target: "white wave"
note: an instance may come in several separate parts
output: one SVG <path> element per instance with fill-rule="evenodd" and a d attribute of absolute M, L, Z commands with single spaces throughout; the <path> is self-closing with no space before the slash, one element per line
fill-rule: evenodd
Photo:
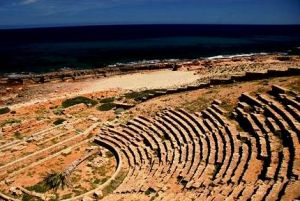
<path fill-rule="evenodd" d="M 208 60 L 219 59 L 232 58 L 241 57 L 245 57 L 257 55 L 266 55 L 269 53 L 262 52 L 260 53 L 252 53 L 242 54 L 226 55 L 220 55 L 208 57 L 204 58 Z"/>
<path fill-rule="evenodd" d="M 172 63 L 180 61 L 180 59 L 165 59 L 161 60 L 157 59 L 152 59 L 154 60 L 144 60 L 128 62 L 121 63 L 119 62 L 114 64 L 108 65 L 108 67 L 112 67 L 125 66 L 142 65 L 147 65 L 148 63 L 148 65 L 161 63 L 165 62 L 170 63 Z"/>

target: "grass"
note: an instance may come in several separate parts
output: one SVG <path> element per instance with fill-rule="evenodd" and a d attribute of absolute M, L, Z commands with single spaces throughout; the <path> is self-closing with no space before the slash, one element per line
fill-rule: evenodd
<path fill-rule="evenodd" d="M 61 106 L 56 108 L 53 110 L 53 113 L 56 115 L 62 115 L 63 113 L 63 107 Z"/>
<path fill-rule="evenodd" d="M 93 184 L 96 186 L 100 185 L 106 182 L 109 178 L 110 177 L 105 177 L 101 179 L 98 178 L 93 181 Z"/>
<path fill-rule="evenodd" d="M 8 124 L 10 125 L 11 124 L 17 123 L 21 123 L 21 120 L 15 119 L 8 119 L 6 120 L 1 123 L 0 124 L 1 128 L 2 127 Z"/>
<path fill-rule="evenodd" d="M 113 180 L 112 180 L 110 184 L 103 189 L 103 194 L 104 196 L 109 194 L 110 193 L 111 193 L 122 183 L 126 176 L 126 172 L 122 172 Z"/>
<path fill-rule="evenodd" d="M 116 97 L 107 97 L 109 98 L 104 98 L 99 101 L 101 103 L 109 103 L 114 102 L 115 98 Z"/>
<path fill-rule="evenodd" d="M 28 187 L 26 187 L 28 190 L 33 191 L 39 193 L 46 193 L 49 189 L 47 185 L 46 186 L 45 182 L 41 181 L 43 182 L 40 182 L 32 186 Z"/>
<path fill-rule="evenodd" d="M 58 188 L 60 188 L 65 189 L 63 188 L 67 185 L 67 181 L 65 176 L 61 173 L 55 172 L 51 172 L 53 173 L 48 173 L 44 178 L 43 183 L 42 181 L 44 187 L 49 190 L 49 189 L 58 190 Z"/>
<path fill-rule="evenodd" d="M 17 131 L 17 132 L 14 133 L 14 137 L 17 139 L 22 139 L 23 138 L 21 133 Z"/>
<path fill-rule="evenodd" d="M 190 102 L 185 105 L 185 109 L 189 111 L 190 112 L 198 112 L 203 110 L 207 108 L 210 104 L 212 100 L 209 99 L 203 96 L 202 96 L 197 99 L 197 100 Z"/>
<path fill-rule="evenodd" d="M 234 109 L 234 105 L 230 104 L 229 102 L 223 101 L 220 106 L 222 106 L 220 107 L 225 109 L 225 111 L 229 112 L 227 114 L 229 115 L 233 110 Z"/>
<path fill-rule="evenodd" d="M 31 196 L 27 194 L 23 194 L 22 199 L 22 201 L 39 201 L 42 200 L 36 197 Z"/>
<path fill-rule="evenodd" d="M 97 178 L 93 181 L 94 184 L 98 184 L 102 181 L 101 180 Z"/>
<path fill-rule="evenodd" d="M 124 94 L 125 98 L 129 99 L 133 99 L 137 101 L 140 101 L 145 97 L 149 96 L 149 94 L 154 94 L 158 91 L 162 91 L 162 89 L 150 89 L 152 90 L 147 90 L 136 92 L 131 92 Z"/>
<path fill-rule="evenodd" d="M 183 107 L 190 112 L 199 112 L 205 109 L 211 105 L 212 101 L 216 98 L 218 91 L 219 90 L 214 89 L 210 89 L 200 96 L 197 99 L 190 102 L 186 103 Z"/>
<path fill-rule="evenodd" d="M 93 106 L 97 104 L 97 101 L 94 100 L 86 97 L 80 96 L 77 97 L 69 99 L 66 99 L 66 100 L 62 102 L 62 106 L 63 108 L 67 108 L 73 106 L 77 104 L 83 103 L 87 105 L 88 106 Z"/>
<path fill-rule="evenodd" d="M 75 192 L 75 196 L 77 196 L 83 193 L 82 192 L 80 189 L 73 189 L 74 190 L 72 190 L 74 194 Z"/>
<path fill-rule="evenodd" d="M 66 120 L 62 118 L 60 118 L 56 119 L 53 123 L 55 125 L 59 125 L 63 123 L 65 120 L 66 122 Z"/>
<path fill-rule="evenodd" d="M 100 111 L 108 111 L 114 108 L 116 105 L 115 103 L 104 103 L 96 108 Z"/>
<path fill-rule="evenodd" d="M 4 108 L 0 108 L 0 114 L 5 114 L 10 112 L 10 109 L 7 107 L 2 107 Z"/>
<path fill-rule="evenodd" d="M 73 193 L 68 193 L 70 194 L 66 194 L 62 196 L 62 199 L 67 199 L 72 198 Z"/>

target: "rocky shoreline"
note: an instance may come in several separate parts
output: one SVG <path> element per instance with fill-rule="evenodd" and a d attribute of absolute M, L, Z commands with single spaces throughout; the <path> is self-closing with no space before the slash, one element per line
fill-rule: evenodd
<path fill-rule="evenodd" d="M 51 99 L 68 95 L 92 93 L 94 91 L 102 91 L 114 89 L 117 90 L 124 90 L 135 88 L 165 88 L 172 87 L 188 82 L 194 83 L 196 79 L 199 82 L 206 82 L 215 79 L 228 79 L 232 76 L 238 76 L 242 75 L 246 72 L 265 72 L 269 70 L 283 70 L 293 67 L 300 67 L 300 55 L 269 54 L 267 55 L 253 55 L 217 58 L 211 59 L 203 58 L 187 60 L 167 60 L 124 64 L 120 64 L 103 68 L 82 70 L 70 69 L 65 69 L 55 72 L 40 74 L 12 74 L 0 75 L 0 105 L 4 106 L 19 103 L 23 103 L 33 100 Z M 173 84 L 175 82 L 181 84 Z"/>
<path fill-rule="evenodd" d="M 67 82 L 79 80 L 90 79 L 102 78 L 116 75 L 120 75 L 138 72 L 142 71 L 146 71 L 166 69 L 171 69 L 176 68 L 176 64 L 172 63 L 159 62 L 154 64 L 133 65 L 129 65 L 118 67 L 108 67 L 102 68 L 81 70 L 69 69 L 62 69 L 62 71 L 39 74 L 9 74 L 0 76 L 0 85 L 10 85 L 31 84 L 39 84 L 51 82 Z"/>
<path fill-rule="evenodd" d="M 208 69 L 212 68 L 217 65 L 221 62 L 229 62 L 236 63 L 244 60 L 256 62 L 265 60 L 276 57 L 280 61 L 289 61 L 298 60 L 300 56 L 290 56 L 283 54 L 249 54 L 249 55 L 221 57 L 212 59 L 208 58 L 174 60 L 158 60 L 154 62 L 141 62 L 126 64 L 120 64 L 101 68 L 87 69 L 81 70 L 68 68 L 64 68 L 58 71 L 38 74 L 34 73 L 24 73 L 16 74 L 16 73 L 0 75 L 0 85 L 4 85 L 8 86 L 15 85 L 38 84 L 55 82 L 70 82 L 79 80 L 92 79 L 102 78 L 111 76 L 128 74 L 146 71 L 160 70 L 165 69 L 176 70 L 184 68 L 188 70 L 194 70 L 190 67 L 196 66 L 200 66 Z"/>

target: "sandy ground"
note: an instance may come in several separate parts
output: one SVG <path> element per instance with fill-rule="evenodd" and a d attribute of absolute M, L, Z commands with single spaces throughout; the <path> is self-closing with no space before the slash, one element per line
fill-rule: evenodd
<path fill-rule="evenodd" d="M 87 86 L 83 88 L 81 92 L 85 93 L 89 93 L 97 91 L 106 90 L 115 88 L 135 90 L 143 88 L 166 88 L 183 85 L 189 83 L 194 82 L 200 77 L 197 75 L 195 75 L 193 71 L 177 71 L 163 70 L 161 71 L 150 72 L 144 73 L 140 73 L 125 75 L 117 76 L 105 79 L 91 81 Z"/>
<path fill-rule="evenodd" d="M 22 106 L 26 106 L 41 102 L 49 101 L 68 98 L 80 95 L 85 95 L 92 94 L 96 92 L 108 92 L 123 93 L 128 90 L 132 90 L 158 88 L 170 88 L 181 85 L 189 84 L 197 81 L 205 82 L 212 78 L 220 77 L 220 78 L 238 74 L 242 74 L 247 71 L 265 71 L 269 69 L 284 69 L 291 66 L 300 66 L 300 57 L 298 56 L 289 57 L 284 59 L 277 55 L 265 55 L 267 56 L 248 57 L 242 58 L 214 60 L 204 60 L 194 63 L 183 63 L 178 71 L 167 70 L 147 71 L 124 75 L 115 76 L 104 78 L 84 80 L 78 80 L 74 82 L 44 83 L 46 84 L 25 85 L 15 86 L 9 90 L 6 88 L 3 89 L 4 93 L 1 93 L 0 100 L 0 107 L 8 105 L 13 109 L 16 109 Z"/>
<path fill-rule="evenodd" d="M 101 91 L 116 90 L 131 90 L 161 88 L 169 88 L 173 87 L 188 84 L 197 81 L 200 75 L 195 75 L 194 71 L 181 71 L 161 70 L 152 72 L 138 73 L 116 76 L 105 78 L 93 80 L 89 80 L 77 82 L 63 83 L 48 83 L 43 85 L 36 86 L 39 91 L 35 97 L 28 101 L 19 103 L 14 105 L 10 106 L 13 110 L 21 107 L 43 102 L 75 96 L 97 92 Z M 30 90 L 33 91 L 35 87 Z"/>

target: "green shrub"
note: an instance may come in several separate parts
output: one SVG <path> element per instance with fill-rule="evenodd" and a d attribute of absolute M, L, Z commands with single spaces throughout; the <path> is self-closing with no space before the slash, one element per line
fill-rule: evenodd
<path fill-rule="evenodd" d="M 29 195 L 27 194 L 23 194 L 22 199 L 22 201 L 38 201 L 41 200 L 37 198 Z"/>
<path fill-rule="evenodd" d="M 228 102 L 224 101 L 223 101 L 220 106 L 226 110 L 226 111 L 231 112 L 233 111 L 234 107 L 233 105 Z"/>
<path fill-rule="evenodd" d="M 8 119 L 0 123 L 0 125 L 1 127 L 7 125 L 8 124 L 21 123 L 21 120 L 15 119 Z"/>
<path fill-rule="evenodd" d="M 22 139 L 23 138 L 21 133 L 17 131 L 17 132 L 14 133 L 14 137 L 18 139 Z"/>
<path fill-rule="evenodd" d="M 68 199 L 72 198 L 72 193 L 68 193 L 70 194 L 63 195 L 62 198 L 63 199 Z"/>
<path fill-rule="evenodd" d="M 49 189 L 58 190 L 58 188 L 64 189 L 64 188 L 67 184 L 66 176 L 61 173 L 55 172 L 51 172 L 53 173 L 48 173 L 44 178 L 43 182 L 42 182 L 45 189 Z"/>
<path fill-rule="evenodd" d="M 93 183 L 98 184 L 102 181 L 101 180 L 97 178 L 93 181 Z"/>
<path fill-rule="evenodd" d="M 83 103 L 89 106 L 89 105 L 93 106 L 97 104 L 97 101 L 94 100 L 86 97 L 80 96 L 77 97 L 69 99 L 66 99 L 66 100 L 62 102 L 62 107 L 65 108 L 78 104 Z"/>
<path fill-rule="evenodd" d="M 61 124 L 65 121 L 67 120 L 60 118 L 59 118 L 52 123 L 55 125 L 60 125 Z"/>
<path fill-rule="evenodd" d="M 44 193 L 48 191 L 50 189 L 45 184 L 44 182 L 40 182 L 32 186 L 26 188 L 29 190 L 32 191 L 39 193 Z"/>
<path fill-rule="evenodd" d="M 197 98 L 197 99 L 185 104 L 184 108 L 190 112 L 197 112 L 201 111 L 205 109 L 211 104 L 212 98 L 208 98 L 204 96 L 201 96 Z"/>
<path fill-rule="evenodd" d="M 3 107 L 5 108 L 0 108 L 0 114 L 5 114 L 10 112 L 10 109 L 7 107 Z"/>
<path fill-rule="evenodd" d="M 53 111 L 54 114 L 57 115 L 62 115 L 63 113 L 63 108 L 61 107 L 57 107 L 59 108 L 55 108 Z"/>
<path fill-rule="evenodd" d="M 112 192 L 122 183 L 125 178 L 127 173 L 126 172 L 122 172 L 113 180 L 112 180 L 110 184 L 103 189 L 103 195 L 105 196 Z"/>
<path fill-rule="evenodd" d="M 114 102 L 115 98 L 116 97 L 110 97 L 108 98 L 104 98 L 99 101 L 101 103 L 109 103 Z"/>
<path fill-rule="evenodd" d="M 116 105 L 115 103 L 105 103 L 97 107 L 98 110 L 103 111 L 108 111 L 114 108 Z"/>
<path fill-rule="evenodd" d="M 125 94 L 125 98 L 129 99 L 133 99 L 137 101 L 140 101 L 145 97 L 149 96 L 149 94 L 154 94 L 158 91 L 163 91 L 160 89 L 150 89 L 152 90 L 147 90 L 136 92 L 130 92 Z"/>

